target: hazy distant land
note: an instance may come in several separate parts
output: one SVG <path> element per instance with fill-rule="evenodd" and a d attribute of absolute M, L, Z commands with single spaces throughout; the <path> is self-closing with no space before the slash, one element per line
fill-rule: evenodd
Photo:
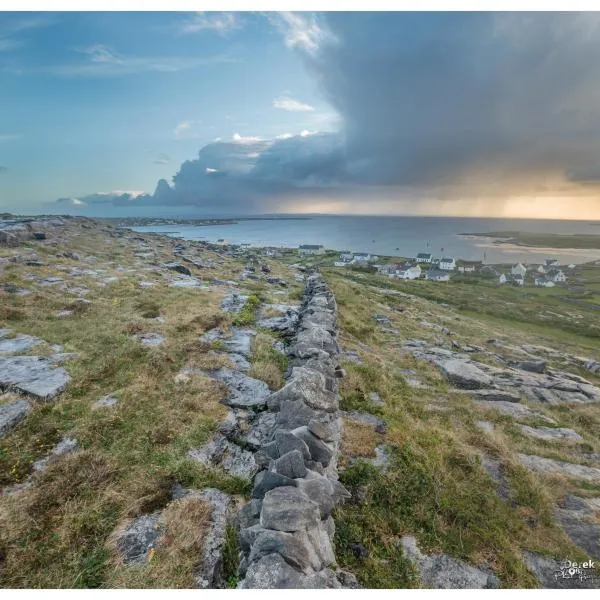
<path fill-rule="evenodd" d="M 572 249 L 600 249 L 600 235 L 586 234 L 573 234 L 537 233 L 521 231 L 501 231 L 497 232 L 473 233 L 461 233 L 460 236 L 470 236 L 490 238 L 497 244 L 508 244 L 526 247 Z"/>

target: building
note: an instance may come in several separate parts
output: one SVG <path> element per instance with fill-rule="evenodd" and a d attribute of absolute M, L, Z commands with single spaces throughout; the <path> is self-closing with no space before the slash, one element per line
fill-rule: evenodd
<path fill-rule="evenodd" d="M 519 275 L 524 278 L 526 274 L 527 270 L 525 266 L 521 263 L 518 263 L 518 264 L 512 267 L 511 270 L 511 274 L 514 275 Z"/>
<path fill-rule="evenodd" d="M 541 274 L 545 274 L 546 273 L 546 269 L 545 265 L 539 265 L 537 269 L 537 272 Z"/>
<path fill-rule="evenodd" d="M 450 271 L 455 269 L 456 267 L 456 263 L 454 258 L 442 257 L 440 260 L 439 264 L 439 268 L 442 270 Z"/>
<path fill-rule="evenodd" d="M 539 277 L 535 279 L 535 286 L 540 287 L 554 287 L 555 283 L 545 277 Z"/>
<path fill-rule="evenodd" d="M 416 261 L 420 263 L 431 263 L 432 261 L 432 254 L 430 253 L 419 253 L 418 255 L 417 253 Z"/>
<path fill-rule="evenodd" d="M 352 262 L 355 263 L 365 263 L 370 262 L 376 258 L 377 257 L 374 257 L 368 253 L 355 253 L 353 256 Z"/>
<path fill-rule="evenodd" d="M 559 269 L 551 269 L 546 273 L 546 278 L 555 283 L 565 283 L 567 279 L 563 271 Z"/>
<path fill-rule="evenodd" d="M 450 277 L 448 272 L 434 269 L 430 269 L 426 275 L 426 280 L 436 281 L 440 282 L 441 281 L 449 281 Z"/>
<path fill-rule="evenodd" d="M 480 261 L 461 261 L 461 264 L 457 264 L 457 270 L 462 273 L 466 273 L 475 272 L 481 268 L 483 263 Z"/>
<path fill-rule="evenodd" d="M 558 259 L 546 259 L 545 262 L 545 266 L 549 268 L 551 267 L 555 267 L 559 265 L 559 263 Z"/>
<path fill-rule="evenodd" d="M 413 266 L 409 266 L 408 268 L 403 268 L 396 270 L 395 275 L 389 275 L 399 279 L 412 280 L 420 278 L 422 272 L 421 268 L 418 264 Z"/>
<path fill-rule="evenodd" d="M 342 262 L 348 263 L 351 262 L 354 258 L 354 254 L 350 252 L 343 252 L 340 254 L 339 261 Z"/>
<path fill-rule="evenodd" d="M 324 254 L 325 250 L 324 246 L 320 245 L 300 245 L 298 249 L 299 254 L 304 255 L 317 255 Z"/>
<path fill-rule="evenodd" d="M 507 282 L 507 278 L 505 274 L 503 273 L 499 275 L 498 280 L 499 284 L 504 284 Z"/>

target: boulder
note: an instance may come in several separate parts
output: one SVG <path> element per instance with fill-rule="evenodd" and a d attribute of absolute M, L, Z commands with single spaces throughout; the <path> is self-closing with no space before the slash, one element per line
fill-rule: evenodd
<path fill-rule="evenodd" d="M 70 380 L 69 374 L 62 368 L 54 368 L 52 359 L 35 356 L 8 356 L 0 359 L 0 389 L 13 389 L 19 392 L 27 394 L 42 400 L 51 399 L 64 390 Z"/>
<path fill-rule="evenodd" d="M 302 453 L 298 450 L 293 450 L 281 456 L 272 462 L 271 469 L 279 474 L 292 479 L 301 478 L 305 476 L 307 472 L 304 462 Z"/>
<path fill-rule="evenodd" d="M 319 462 L 324 466 L 327 467 L 333 456 L 333 450 L 321 440 L 310 432 L 307 426 L 302 426 L 292 430 L 293 434 L 305 442 L 309 449 L 312 460 Z"/>
<path fill-rule="evenodd" d="M 148 553 L 162 535 L 163 531 L 159 523 L 161 512 L 158 511 L 149 515 L 143 515 L 135 519 L 123 530 L 117 535 L 116 545 L 117 549 L 122 555 L 124 564 L 142 564 L 146 561 Z"/>
<path fill-rule="evenodd" d="M 296 482 L 292 479 L 278 472 L 264 470 L 257 474 L 254 479 L 254 484 L 252 492 L 252 497 L 256 499 L 262 499 L 267 492 L 277 487 L 291 486 L 295 486 Z"/>
<path fill-rule="evenodd" d="M 475 389 L 488 388 L 492 386 L 493 382 L 492 378 L 487 375 L 480 369 L 472 363 L 456 359 L 451 359 L 440 363 L 440 369 L 448 381 L 460 388 L 467 389 Z"/>
<path fill-rule="evenodd" d="M 278 487 L 266 493 L 263 502 L 260 518 L 260 523 L 263 528 L 287 532 L 299 531 L 315 525 L 320 521 L 319 506 L 307 497 L 305 493 L 295 487 Z"/>
<path fill-rule="evenodd" d="M 250 377 L 240 372 L 230 369 L 222 368 L 210 373 L 212 377 L 221 382 L 228 388 L 229 394 L 223 403 L 231 407 L 244 408 L 251 408 L 266 407 L 267 400 L 271 393 L 267 385 L 262 381 Z"/>

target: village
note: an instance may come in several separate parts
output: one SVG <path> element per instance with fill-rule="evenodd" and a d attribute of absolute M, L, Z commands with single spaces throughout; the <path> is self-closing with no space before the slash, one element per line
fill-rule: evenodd
<path fill-rule="evenodd" d="M 499 285 L 530 286 L 551 288 L 563 284 L 567 284 L 568 278 L 566 273 L 575 268 L 573 264 L 561 266 L 556 258 L 545 259 L 543 263 L 525 264 L 519 262 L 511 266 L 505 265 L 489 265 L 481 261 L 469 261 L 447 256 L 436 257 L 430 252 L 418 253 L 414 259 L 406 259 L 400 262 L 391 262 L 394 258 L 378 256 L 368 253 L 341 252 L 334 257 L 333 265 L 337 267 L 354 267 L 371 269 L 382 275 L 392 279 L 409 280 L 425 279 L 429 281 L 446 282 L 455 279 L 463 281 L 482 279 L 491 282 L 495 281 Z M 321 255 L 327 254 L 325 248 L 320 245 L 300 245 L 297 252 L 302 256 Z"/>

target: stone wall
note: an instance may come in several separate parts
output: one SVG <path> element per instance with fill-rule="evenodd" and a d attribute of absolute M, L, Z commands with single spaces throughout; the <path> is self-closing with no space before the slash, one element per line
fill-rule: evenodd
<path fill-rule="evenodd" d="M 334 524 L 331 514 L 335 505 L 350 495 L 338 481 L 336 464 L 342 429 L 336 379 L 343 373 L 336 362 L 339 351 L 336 339 L 337 327 L 337 310 L 335 298 L 320 275 L 314 274 L 308 277 L 303 302 L 300 309 L 297 330 L 288 351 L 291 366 L 286 385 L 268 398 L 268 410 L 274 417 L 272 427 L 254 457 L 261 470 L 254 476 L 252 500 L 239 511 L 237 521 L 242 556 L 240 566 L 240 588 L 335 588 L 355 586 L 355 578 L 349 573 L 336 570 L 333 546 Z"/>

